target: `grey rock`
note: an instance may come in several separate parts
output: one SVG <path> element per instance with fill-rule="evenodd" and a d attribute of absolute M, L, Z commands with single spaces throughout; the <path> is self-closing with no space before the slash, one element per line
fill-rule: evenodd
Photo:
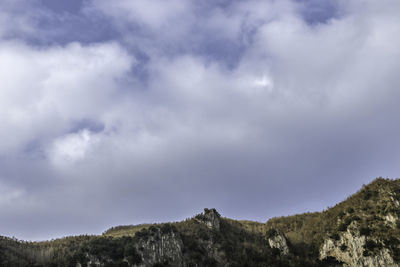
<path fill-rule="evenodd" d="M 373 255 L 368 256 L 364 256 L 364 246 L 366 242 L 366 237 L 359 234 L 359 225 L 354 221 L 348 226 L 347 231 L 339 234 L 339 240 L 334 240 L 330 238 L 326 239 L 320 249 L 320 259 L 323 260 L 329 257 L 335 258 L 339 261 L 344 263 L 344 266 L 354 266 L 373 267 L 380 266 L 395 267 L 400 265 L 394 261 L 387 248 L 383 248 Z M 375 242 L 379 242 L 378 240 L 374 240 Z"/>

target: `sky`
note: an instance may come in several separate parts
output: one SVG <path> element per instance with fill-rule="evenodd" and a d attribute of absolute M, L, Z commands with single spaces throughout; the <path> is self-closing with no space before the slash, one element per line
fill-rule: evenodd
<path fill-rule="evenodd" d="M 1 0 L 0 9 L 0 234 L 26 240 L 41 240 L 80 234 L 100 234 L 111 226 L 183 220 L 201 212 L 204 207 L 216 208 L 223 216 L 264 222 L 272 217 L 323 210 L 341 201 L 377 177 L 400 177 L 400 140 L 400 104 L 400 1 L 396 0 L 208 0 L 204 1 L 188 0 Z"/>

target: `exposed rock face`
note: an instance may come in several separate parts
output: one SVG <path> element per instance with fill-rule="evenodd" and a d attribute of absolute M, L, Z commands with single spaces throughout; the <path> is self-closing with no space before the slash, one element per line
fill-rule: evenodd
<path fill-rule="evenodd" d="M 389 214 L 384 217 L 385 220 L 387 224 L 393 227 L 397 226 L 396 225 L 397 220 L 398 220 L 397 216 L 389 213 Z"/>
<path fill-rule="evenodd" d="M 88 263 L 87 261 L 87 266 L 104 266 L 104 264 L 100 262 L 100 260 L 95 257 L 90 257 L 92 256 L 88 255 L 91 259 L 90 259 Z"/>
<path fill-rule="evenodd" d="M 80 236 L 40 243 L 21 242 L 15 239 L 0 236 L 0 266 L 100 266 L 125 266 L 136 267 L 165 266 L 183 267 L 236 266 L 327 266 L 335 267 L 344 266 L 400 266 L 400 179 L 394 181 L 379 178 L 341 203 L 322 212 L 308 213 L 286 217 L 271 218 L 266 224 L 249 221 L 239 221 L 221 217 L 215 209 L 204 209 L 204 212 L 181 222 L 132 226 L 121 226 L 110 229 L 100 236 Z M 319 251 L 315 251 L 316 246 L 320 246 Z"/>
<path fill-rule="evenodd" d="M 279 249 L 282 255 L 288 255 L 289 253 L 289 248 L 287 244 L 287 241 L 284 235 L 282 234 L 276 233 L 275 235 L 268 238 L 268 242 L 271 248 L 275 248 Z"/>
<path fill-rule="evenodd" d="M 204 213 L 197 216 L 196 215 L 196 219 L 202 223 L 203 223 L 210 229 L 216 230 L 219 231 L 220 229 L 220 214 L 215 210 L 217 209 L 209 209 L 205 208 L 204 211 Z"/>
<path fill-rule="evenodd" d="M 366 266 L 370 267 L 381 266 L 390 266 L 388 267 L 400 266 L 398 263 L 395 263 L 387 248 L 383 248 L 370 255 L 366 255 L 365 246 L 367 240 L 365 236 L 360 236 L 357 223 L 352 221 L 347 230 L 339 235 L 339 240 L 334 240 L 330 238 L 326 239 L 320 250 L 320 259 L 323 260 L 332 257 L 341 262 L 345 263 L 344 266 Z"/>
<path fill-rule="evenodd" d="M 139 239 L 136 246 L 138 250 L 142 257 L 142 263 L 137 266 L 145 267 L 152 266 L 155 264 L 162 264 L 170 266 L 184 266 L 183 253 L 182 254 L 183 243 L 181 238 L 179 234 L 171 229 L 167 231 L 158 227 L 155 227 L 150 229 L 151 234 L 143 238 Z"/>

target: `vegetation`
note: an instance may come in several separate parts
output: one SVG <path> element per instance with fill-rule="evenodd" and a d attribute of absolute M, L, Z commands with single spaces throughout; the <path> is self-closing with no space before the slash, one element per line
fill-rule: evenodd
<path fill-rule="evenodd" d="M 332 208 L 322 212 L 310 213 L 286 217 L 274 218 L 267 222 L 264 227 L 268 229 L 274 228 L 284 233 L 292 243 L 299 243 L 314 244 L 319 247 L 327 236 L 336 239 L 339 237 L 340 232 L 346 231 L 351 223 L 361 225 L 359 234 L 369 236 L 376 239 L 387 239 L 391 236 L 400 237 L 400 232 L 398 227 L 393 228 L 383 218 L 389 214 L 396 216 L 400 216 L 400 209 L 399 205 L 400 195 L 400 180 L 393 180 L 378 178 L 367 186 L 365 186 L 358 192 Z"/>
<path fill-rule="evenodd" d="M 396 220 L 400 215 L 400 180 L 393 180 L 378 178 L 355 194 L 333 207 L 321 212 L 308 213 L 292 216 L 274 218 L 264 223 L 248 221 L 238 221 L 221 217 L 218 229 L 214 229 L 205 223 L 210 213 L 219 214 L 213 209 L 182 222 L 161 224 L 145 224 L 134 226 L 120 226 L 111 228 L 99 236 L 82 235 L 43 242 L 26 242 L 0 236 L 0 266 L 74 266 L 78 264 L 101 262 L 105 266 L 132 266 L 146 260 L 146 251 L 163 238 L 177 240 L 180 255 L 188 266 L 218 266 L 219 262 L 224 262 L 231 266 L 325 266 L 341 264 L 335 259 L 328 256 L 323 263 L 319 261 L 319 250 L 324 241 L 328 238 L 338 242 L 341 251 L 348 251 L 348 246 L 340 241 L 344 232 L 354 231 L 365 238 L 363 256 L 373 256 L 384 247 L 388 249 L 394 260 L 400 261 L 400 220 Z M 278 235 L 286 236 L 290 254 L 283 255 L 279 249 L 270 247 L 268 240 Z M 168 266 L 173 259 L 165 257 L 157 263 L 152 266 Z"/>
<path fill-rule="evenodd" d="M 135 234 L 143 229 L 146 229 L 150 227 L 152 225 L 150 224 L 142 224 L 138 225 L 134 225 L 122 226 L 113 227 L 104 232 L 103 235 L 104 236 L 116 237 L 131 236 L 133 237 Z"/>

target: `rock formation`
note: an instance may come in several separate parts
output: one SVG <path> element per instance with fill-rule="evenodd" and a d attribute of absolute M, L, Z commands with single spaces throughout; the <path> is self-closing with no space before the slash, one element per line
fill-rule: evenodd
<path fill-rule="evenodd" d="M 123 266 L 134 267 L 171 266 L 184 267 L 195 266 L 200 267 L 217 266 L 314 266 L 318 267 L 333 266 L 366 267 L 379 266 L 400 267 L 400 179 L 396 180 L 379 178 L 344 201 L 321 212 L 306 213 L 292 216 L 272 218 L 265 223 L 250 221 L 240 221 L 222 217 L 215 209 L 204 209 L 204 212 L 180 222 L 157 224 L 148 224 L 114 227 L 97 236 L 84 235 L 43 242 L 22 242 L 13 238 L 0 237 L 0 266 L 97 266 Z"/>
<path fill-rule="evenodd" d="M 181 238 L 179 234 L 173 229 L 166 229 L 159 227 L 151 227 L 149 230 L 150 234 L 139 238 L 136 244 L 137 249 L 142 258 L 142 263 L 137 266 L 143 267 L 152 266 L 156 264 L 161 264 L 171 266 L 183 266 L 183 255 L 182 251 L 183 247 L 183 243 Z"/>
<path fill-rule="evenodd" d="M 279 249 L 280 253 L 283 255 L 288 255 L 289 253 L 289 248 L 287 244 L 287 241 L 284 235 L 280 233 L 276 233 L 276 234 L 268 238 L 269 247 Z"/>
<path fill-rule="evenodd" d="M 370 252 L 367 248 L 367 242 L 374 244 L 379 244 L 379 240 L 367 239 L 365 235 L 360 235 L 360 225 L 354 220 L 348 227 L 346 231 L 339 234 L 339 238 L 334 239 L 330 238 L 326 239 L 320 249 L 320 259 L 323 260 L 332 257 L 339 261 L 344 263 L 344 266 L 350 266 L 348 267 L 358 266 L 369 267 L 384 266 L 391 267 L 400 266 L 399 264 L 395 262 L 388 249 L 378 245 L 374 245 L 378 248 Z"/>
<path fill-rule="evenodd" d="M 216 210 L 217 209 L 209 209 L 205 208 L 204 211 L 204 213 L 197 215 L 196 218 L 199 222 L 203 223 L 210 229 L 216 230 L 219 231 L 220 229 L 220 220 L 221 216 L 220 215 Z"/>

